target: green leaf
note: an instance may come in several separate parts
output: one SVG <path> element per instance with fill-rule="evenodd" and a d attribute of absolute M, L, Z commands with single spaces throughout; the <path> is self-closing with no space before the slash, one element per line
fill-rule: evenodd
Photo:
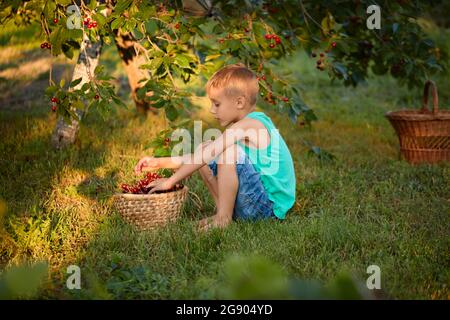
<path fill-rule="evenodd" d="M 165 108 L 165 112 L 167 117 L 170 121 L 174 121 L 178 116 L 178 111 L 171 105 L 169 105 L 169 106 Z"/>
<path fill-rule="evenodd" d="M 291 122 L 295 124 L 297 120 L 297 114 L 295 110 L 294 111 L 293 107 L 290 107 L 288 110 L 288 115 L 291 121 Z"/>
<path fill-rule="evenodd" d="M 126 18 L 122 17 L 120 17 L 116 19 L 111 22 L 111 29 L 119 29 L 123 24 L 125 20 L 124 19 Z"/>
<path fill-rule="evenodd" d="M 90 88 L 90 83 L 87 82 L 83 84 L 81 88 L 82 91 L 84 92 Z"/>
<path fill-rule="evenodd" d="M 45 94 L 50 97 L 53 97 L 58 90 L 58 87 L 56 86 L 50 86 L 45 89 Z"/>
<path fill-rule="evenodd" d="M 157 147 L 153 152 L 153 156 L 156 157 L 166 157 L 170 156 L 170 150 L 163 147 Z"/>
<path fill-rule="evenodd" d="M 102 26 L 107 22 L 106 18 L 103 14 L 99 13 L 95 13 L 93 17 L 94 19 L 98 24 L 98 25 Z"/>
<path fill-rule="evenodd" d="M 229 41 L 228 42 L 228 46 L 231 51 L 235 51 L 239 49 L 241 46 L 241 44 L 239 40 L 234 39 Z"/>
<path fill-rule="evenodd" d="M 67 48 L 67 47 L 63 45 L 62 48 L 64 55 L 69 59 L 73 59 L 74 53 L 72 48 Z"/>
<path fill-rule="evenodd" d="M 333 17 L 329 11 L 324 19 L 323 18 L 321 24 L 322 30 L 325 35 L 329 34 L 330 30 L 331 30 L 334 28 L 335 22 Z"/>
<path fill-rule="evenodd" d="M 138 39 L 138 41 L 143 39 L 144 35 L 137 29 L 134 29 L 133 32 L 133 34 L 136 39 L 137 41 Z"/>
<path fill-rule="evenodd" d="M 72 81 L 69 86 L 70 87 L 74 87 L 78 85 L 82 80 L 82 77 L 81 77 L 77 79 Z"/>
<path fill-rule="evenodd" d="M 146 33 L 147 33 L 151 36 L 156 34 L 156 33 L 159 29 L 158 25 L 155 20 L 151 19 L 147 21 L 146 21 L 144 25 L 145 27 Z"/>
<path fill-rule="evenodd" d="M 131 5 L 132 1 L 133 0 L 121 0 L 120 2 L 119 0 L 114 8 L 114 15 L 120 16 L 119 15 L 122 13 Z"/>
<path fill-rule="evenodd" d="M 92 10 L 94 10 L 95 9 L 97 5 L 97 1 L 96 0 L 92 0 L 90 1 L 89 2 L 88 7 Z"/>
<path fill-rule="evenodd" d="M 66 109 L 67 111 L 74 120 L 75 118 L 78 122 L 80 120 L 77 113 L 72 110 L 71 108 L 68 108 Z"/>
<path fill-rule="evenodd" d="M 104 65 L 99 65 L 95 68 L 94 73 L 96 75 L 97 75 L 103 72 L 105 67 Z"/>
<path fill-rule="evenodd" d="M 66 35 L 61 26 L 58 26 L 56 30 L 53 30 L 51 34 L 50 35 L 49 40 L 52 46 L 52 53 L 55 55 L 59 55 L 62 51 L 61 46 L 62 48 L 62 44 L 66 39 Z"/>
<path fill-rule="evenodd" d="M 143 100 L 145 97 L 147 92 L 147 88 L 144 86 L 145 87 L 141 87 L 136 91 L 136 95 L 139 100 Z"/>
<path fill-rule="evenodd" d="M 428 46 L 430 47 L 434 47 L 434 43 L 433 40 L 429 39 L 426 39 L 422 40 L 422 42 L 423 43 Z"/>
<path fill-rule="evenodd" d="M 157 101 L 153 104 L 151 105 L 156 108 L 161 108 L 166 106 L 167 102 L 167 101 L 161 99 Z"/>
<path fill-rule="evenodd" d="M 175 58 L 175 59 L 174 63 L 183 68 L 190 68 L 189 61 L 188 57 L 187 57 L 183 55 L 177 55 Z"/>
<path fill-rule="evenodd" d="M 119 98 L 115 96 L 112 96 L 112 100 L 116 103 L 115 104 L 126 109 L 128 109 L 128 106 Z"/>
<path fill-rule="evenodd" d="M 63 88 L 65 84 L 65 80 L 63 79 L 61 79 L 59 84 L 61 88 Z"/>
<path fill-rule="evenodd" d="M 73 107 L 80 110 L 84 110 L 85 109 L 85 105 L 79 100 L 75 100 L 77 101 L 74 101 L 72 105 L 73 105 Z"/>
<path fill-rule="evenodd" d="M 397 31 L 399 27 L 399 24 L 398 23 L 394 23 L 392 26 L 393 33 L 394 35 Z"/>
<path fill-rule="evenodd" d="M 334 63 L 333 66 L 336 71 L 344 77 L 344 79 L 347 79 L 348 77 L 347 69 L 343 64 L 339 63 Z"/>

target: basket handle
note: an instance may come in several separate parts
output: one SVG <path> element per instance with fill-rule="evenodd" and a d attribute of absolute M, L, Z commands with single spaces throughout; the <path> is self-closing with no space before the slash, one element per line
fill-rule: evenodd
<path fill-rule="evenodd" d="M 423 96 L 422 109 L 421 111 L 428 111 L 428 103 L 429 89 L 430 85 L 432 87 L 433 103 L 433 114 L 436 114 L 438 111 L 438 95 L 437 88 L 434 82 L 430 80 L 427 80 L 425 84 L 424 92 Z"/>

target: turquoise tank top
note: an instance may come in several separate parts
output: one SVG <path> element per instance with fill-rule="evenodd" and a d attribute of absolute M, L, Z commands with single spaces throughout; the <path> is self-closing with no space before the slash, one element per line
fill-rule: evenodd
<path fill-rule="evenodd" d="M 280 219 L 284 219 L 287 212 L 293 205 L 295 201 L 296 189 L 296 180 L 293 162 L 291 154 L 284 140 L 270 118 L 265 113 L 253 111 L 245 116 L 251 118 L 258 120 L 265 126 L 269 133 L 270 137 L 270 142 L 267 147 L 258 149 L 253 147 L 249 147 L 240 141 L 237 142 L 244 150 L 255 168 L 260 174 L 263 186 L 268 194 L 269 199 L 274 202 L 274 215 Z"/>

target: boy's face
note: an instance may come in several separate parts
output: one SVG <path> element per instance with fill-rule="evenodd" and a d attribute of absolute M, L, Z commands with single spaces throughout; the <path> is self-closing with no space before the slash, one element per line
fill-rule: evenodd
<path fill-rule="evenodd" d="M 231 97 L 226 95 L 223 89 L 214 89 L 212 88 L 209 93 L 209 98 L 211 102 L 211 106 L 210 111 L 216 120 L 218 120 L 221 126 L 225 127 L 239 120 L 239 112 L 244 109 L 245 100 L 243 96 L 239 96 Z"/>

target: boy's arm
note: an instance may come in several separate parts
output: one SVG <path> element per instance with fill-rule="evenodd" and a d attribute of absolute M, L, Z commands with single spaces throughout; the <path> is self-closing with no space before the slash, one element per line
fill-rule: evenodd
<path fill-rule="evenodd" d="M 136 167 L 138 168 L 138 172 L 143 171 L 152 171 L 156 169 L 164 168 L 171 169 L 176 169 L 180 168 L 183 164 L 188 163 L 192 163 L 192 157 L 195 155 L 192 153 L 181 156 L 163 157 L 156 158 L 154 157 L 145 157 L 140 160 Z M 200 145 L 204 147 L 213 141 L 210 140 L 203 143 Z"/>
<path fill-rule="evenodd" d="M 194 172 L 202 167 L 224 152 L 226 149 L 245 137 L 245 131 L 248 125 L 247 119 L 244 119 L 234 124 L 230 128 L 225 130 L 223 134 L 213 141 L 207 144 L 202 144 L 197 147 L 194 153 L 187 155 L 187 157 L 182 156 L 183 160 L 183 164 L 179 168 L 168 180 L 168 184 L 171 186 L 175 185 L 177 182 L 189 176 Z M 175 163 L 179 163 L 179 159 L 175 159 Z"/>

